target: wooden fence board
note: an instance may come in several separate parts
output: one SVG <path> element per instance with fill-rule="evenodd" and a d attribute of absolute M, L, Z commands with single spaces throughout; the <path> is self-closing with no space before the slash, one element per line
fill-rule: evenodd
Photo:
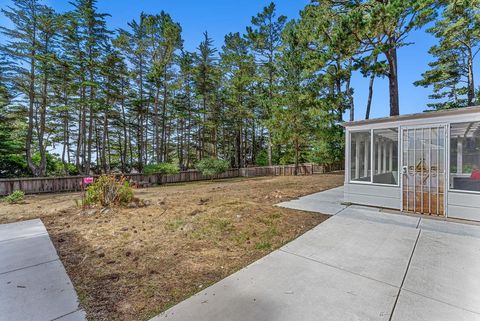
<path fill-rule="evenodd" d="M 0 196 L 4 196 L 9 194 L 16 190 L 21 190 L 28 194 L 68 192 L 81 191 L 81 184 L 84 176 L 67 176 L 63 177 L 20 178 L 6 179 L 0 179 Z M 171 175 L 151 174 L 152 175 L 136 174 L 122 174 L 115 175 L 119 177 L 123 176 L 136 185 L 141 186 L 149 186 L 163 184 L 207 180 L 212 178 L 202 175 L 199 171 L 190 170 Z M 271 176 L 294 175 L 295 165 L 254 167 L 235 169 L 230 169 L 219 175 L 215 175 L 214 179 L 219 179 L 241 177 L 250 177 Z M 342 164 L 326 166 L 322 165 L 306 164 L 301 164 L 298 169 L 298 175 L 311 175 L 315 173 L 325 173 L 330 171 L 343 169 Z"/>

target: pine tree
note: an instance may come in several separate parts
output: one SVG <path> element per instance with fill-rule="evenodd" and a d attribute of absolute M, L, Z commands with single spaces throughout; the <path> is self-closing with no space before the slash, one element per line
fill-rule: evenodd
<path fill-rule="evenodd" d="M 134 137 L 131 136 L 132 144 L 137 147 L 136 152 L 136 164 L 131 165 L 141 172 L 145 164 L 146 150 L 145 129 L 147 121 L 149 99 L 148 95 L 149 85 L 147 82 L 147 76 L 150 69 L 150 64 L 148 52 L 148 43 L 146 25 L 147 14 L 142 13 L 138 22 L 134 20 L 128 24 L 132 32 L 121 29 L 118 37 L 116 43 L 126 57 L 131 66 L 130 75 L 131 80 L 129 106 L 129 111 L 132 117 Z"/>
<path fill-rule="evenodd" d="M 429 97 L 437 102 L 428 104 L 432 108 L 437 109 L 454 108 L 476 105 L 476 93 L 474 71 L 474 64 L 475 58 L 480 50 L 480 0 L 462 0 L 448 3 L 442 14 L 441 19 L 437 20 L 434 26 L 427 31 L 432 34 L 438 39 L 438 44 L 431 47 L 429 53 L 436 59 L 428 65 L 431 69 L 422 74 L 423 79 L 414 83 L 418 86 L 433 86 L 433 93 Z"/>
<path fill-rule="evenodd" d="M 372 0 L 367 0 L 363 1 L 344 1 L 348 4 L 349 12 L 349 22 L 348 29 L 352 36 L 357 38 L 361 44 L 370 50 L 375 56 L 379 51 L 384 55 L 388 64 L 388 71 L 386 75 L 389 81 L 390 107 L 390 116 L 399 115 L 400 111 L 399 104 L 398 75 L 398 65 L 397 50 L 402 47 L 408 45 L 406 38 L 411 31 L 419 28 L 435 18 L 438 1 L 432 0 L 417 0 L 413 1 L 395 0 L 382 1 Z"/>
<path fill-rule="evenodd" d="M 194 107 L 195 103 L 194 90 L 194 79 L 195 75 L 194 58 L 194 54 L 182 50 L 178 58 L 179 72 L 177 79 L 177 86 L 178 90 L 175 99 L 175 114 L 178 120 L 177 141 L 179 165 L 181 169 L 189 169 L 195 160 L 195 154 L 193 151 L 192 146 L 194 139 L 196 124 L 195 117 L 196 111 Z"/>
<path fill-rule="evenodd" d="M 307 50 L 299 35 L 298 25 L 295 21 L 291 21 L 287 25 L 283 33 L 283 45 L 278 60 L 278 65 L 280 72 L 280 93 L 277 98 L 279 107 L 274 110 L 271 125 L 274 130 L 274 139 L 279 143 L 286 144 L 286 156 L 289 157 L 292 153 L 295 166 L 295 175 L 297 175 L 299 163 L 304 159 L 306 150 L 312 136 L 312 131 L 316 122 L 315 116 L 320 108 L 317 98 L 318 89 L 315 85 L 312 73 L 308 72 L 308 61 L 305 59 Z"/>
<path fill-rule="evenodd" d="M 275 99 L 278 91 L 278 70 L 275 61 L 275 57 L 278 53 L 282 43 L 282 39 L 281 35 L 287 20 L 285 16 L 281 15 L 277 17 L 275 4 L 272 2 L 255 16 L 251 20 L 252 26 L 247 27 L 247 37 L 250 42 L 251 47 L 256 56 L 256 61 L 259 65 L 261 85 L 264 89 L 259 97 L 259 103 L 262 107 L 263 112 L 261 117 L 264 121 L 269 119 L 274 108 Z M 272 144 L 271 129 L 268 132 L 268 140 L 267 149 L 269 166 L 272 166 Z"/>
<path fill-rule="evenodd" d="M 218 85 L 219 77 L 218 63 L 216 55 L 217 50 L 213 46 L 213 40 L 209 37 L 207 32 L 204 32 L 204 39 L 197 48 L 198 52 L 195 56 L 196 60 L 195 65 L 196 65 L 195 86 L 197 97 L 201 102 L 201 107 L 200 111 L 202 120 L 202 123 L 199 134 L 198 159 L 200 160 L 206 157 L 217 157 L 217 129 L 218 113 L 215 105 L 214 100 Z"/>
<path fill-rule="evenodd" d="M 248 142 L 247 143 L 249 126 L 254 126 L 251 130 L 251 141 L 255 142 L 255 115 L 252 109 L 256 102 L 252 91 L 256 74 L 256 68 L 254 58 L 249 52 L 248 42 L 237 33 L 231 33 L 225 36 L 225 44 L 222 48 L 221 59 L 222 69 L 224 77 L 225 90 L 224 94 L 228 110 L 227 118 L 232 126 L 234 141 L 233 147 L 234 151 L 234 163 L 235 167 L 245 167 L 247 162 L 246 158 L 249 149 L 251 161 L 254 157 L 254 142 L 247 148 Z"/>
<path fill-rule="evenodd" d="M 320 1 L 307 5 L 301 13 L 301 20 L 297 28 L 302 40 L 310 50 L 306 51 L 306 58 L 309 62 L 309 68 L 310 72 L 319 76 L 317 80 L 326 88 L 328 88 L 328 94 L 332 103 L 332 112 L 336 113 L 338 122 L 342 120 L 343 114 L 346 110 L 350 109 L 350 120 L 354 120 L 354 113 L 353 90 L 351 86 L 351 79 L 354 66 L 361 57 L 361 50 L 359 42 L 348 33 L 346 13 L 351 9 L 345 3 L 334 1 Z"/>
<path fill-rule="evenodd" d="M 158 15 L 146 17 L 146 36 L 148 39 L 152 65 L 148 75 L 149 80 L 155 89 L 153 115 L 155 160 L 158 162 L 168 161 L 167 128 L 167 123 L 170 93 L 172 84 L 173 72 L 171 69 L 175 58 L 175 53 L 182 45 L 181 32 L 181 28 L 179 24 L 174 22 L 170 16 L 163 11 Z M 159 112 L 160 98 L 161 93 L 161 113 Z M 160 125 L 159 118 L 162 120 Z"/>
<path fill-rule="evenodd" d="M 79 33 L 81 41 L 82 60 L 82 66 L 85 77 L 82 86 L 82 95 L 81 99 L 87 104 L 83 106 L 81 128 L 84 144 L 83 153 L 83 165 L 85 173 L 90 173 L 94 140 L 95 122 L 98 105 L 97 88 L 99 87 L 98 78 L 100 64 L 110 32 L 107 30 L 105 18 L 110 15 L 97 12 L 96 4 L 97 0 L 77 0 L 73 3 L 74 9 L 74 16 L 77 20 Z M 88 126 L 87 123 L 87 112 L 88 114 Z"/>
<path fill-rule="evenodd" d="M 20 138 L 16 125 L 22 122 L 20 115 L 10 108 L 11 96 L 11 90 L 8 86 L 4 84 L 5 70 L 0 67 L 0 178 L 20 176 L 29 174 L 27 166 L 22 155 L 24 143 Z M 8 63 L 2 60 L 2 66 L 8 65 Z"/>
<path fill-rule="evenodd" d="M 34 145 L 34 137 L 38 136 L 40 141 L 44 139 L 35 131 L 37 93 L 36 88 L 37 83 L 38 51 L 40 50 L 39 29 L 39 17 L 44 9 L 38 0 L 15 0 L 12 7 L 7 7 L 7 9 L 2 9 L 2 13 L 13 23 L 14 28 L 10 29 L 0 25 L 0 30 L 4 36 L 8 39 L 7 43 L 1 46 L 1 50 L 8 58 L 12 64 L 10 76 L 15 89 L 22 97 L 26 103 L 28 129 L 25 142 L 26 158 L 28 166 L 34 175 L 37 176 L 44 174 L 46 166 L 40 167 L 34 164 L 32 157 L 34 152 L 39 146 Z M 45 166 L 45 159 L 42 157 L 41 163 Z"/>

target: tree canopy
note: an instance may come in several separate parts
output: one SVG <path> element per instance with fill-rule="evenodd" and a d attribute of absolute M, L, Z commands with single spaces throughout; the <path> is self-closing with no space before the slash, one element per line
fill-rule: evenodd
<path fill-rule="evenodd" d="M 166 12 L 144 13 L 118 30 L 109 30 L 106 19 L 110 14 L 99 12 L 95 0 L 73 0 L 69 11 L 60 13 L 38 0 L 13 0 L 12 5 L 1 10 L 13 27 L 0 26 L 4 41 L 0 45 L 0 176 L 38 176 L 142 171 L 173 164 L 182 170 L 191 169 L 201 160 L 224 160 L 232 167 L 309 162 L 330 163 L 341 161 L 343 156 L 343 132 L 340 125 L 346 115 L 351 120 L 356 119 L 352 77 L 358 74 L 369 82 L 366 119 L 370 114 L 375 78 L 388 78 L 390 98 L 389 114 L 400 114 L 398 83 L 399 65 L 397 51 L 410 44 L 407 38 L 410 32 L 430 23 L 429 30 L 439 41 L 430 51 L 434 59 L 416 85 L 433 87 L 431 108 L 446 108 L 468 106 L 477 103 L 478 90 L 474 83 L 474 62 L 479 49 L 478 0 L 446 1 L 422 0 L 411 1 L 345 0 L 312 1 L 300 13 L 300 18 L 293 21 L 278 13 L 274 3 L 269 4 L 253 17 L 244 31 L 226 33 L 223 44 L 214 43 L 207 30 L 192 53 L 183 48 L 182 25 Z"/>

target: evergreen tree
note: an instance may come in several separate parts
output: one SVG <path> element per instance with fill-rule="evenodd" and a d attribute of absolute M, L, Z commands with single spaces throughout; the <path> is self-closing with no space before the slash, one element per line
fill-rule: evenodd
<path fill-rule="evenodd" d="M 177 79 L 177 85 L 178 91 L 175 100 L 175 114 L 178 120 L 178 124 L 177 135 L 178 139 L 177 143 L 179 164 L 181 169 L 189 169 L 195 160 L 195 153 L 192 147 L 194 140 L 196 136 L 195 133 L 197 129 L 197 123 L 195 106 L 194 87 L 195 68 L 194 63 L 195 59 L 194 54 L 182 50 L 178 58 L 179 72 Z"/>
<path fill-rule="evenodd" d="M 360 59 L 360 43 L 348 33 L 348 28 L 346 28 L 346 15 L 348 8 L 343 4 L 336 1 L 323 1 L 321 2 L 314 2 L 306 7 L 301 13 L 301 20 L 297 28 L 302 40 L 310 50 L 306 50 L 306 58 L 309 62 L 309 69 L 312 74 L 318 75 L 317 81 L 322 85 L 320 86 L 328 90 L 323 93 L 328 95 L 331 102 L 331 111 L 337 115 L 337 120 L 341 122 L 343 114 L 346 110 L 350 109 L 350 120 L 354 119 L 353 89 L 351 86 L 351 78 L 354 67 L 354 62 Z"/>
<path fill-rule="evenodd" d="M 150 50 L 152 66 L 148 74 L 148 78 L 155 88 L 153 116 L 155 156 L 156 162 L 168 161 L 168 151 L 167 136 L 169 133 L 167 126 L 170 93 L 172 85 L 173 74 L 172 67 L 175 56 L 175 51 L 182 46 L 181 32 L 181 28 L 179 24 L 174 22 L 170 16 L 162 11 L 160 15 L 152 16 L 147 16 L 146 23 L 147 37 L 149 40 L 149 50 Z M 161 93 L 161 113 L 159 112 L 160 98 Z"/>
<path fill-rule="evenodd" d="M 37 70 L 39 62 L 40 39 L 39 38 L 39 22 L 41 14 L 45 11 L 45 7 L 40 4 L 38 0 L 13 0 L 13 6 L 2 9 L 2 13 L 13 23 L 14 28 L 10 29 L 0 25 L 0 30 L 4 36 L 8 39 L 6 43 L 0 47 L 2 51 L 8 58 L 11 63 L 10 73 L 9 71 L 10 80 L 14 85 L 14 90 L 22 96 L 22 106 L 27 110 L 27 135 L 25 140 L 26 160 L 29 167 L 34 176 L 45 175 L 45 168 L 46 164 L 43 141 L 43 136 L 36 131 L 37 113 L 38 105 L 36 104 L 38 94 L 36 90 L 38 83 L 38 74 Z M 40 148 L 43 148 L 42 154 L 41 165 L 37 166 L 32 159 L 33 153 Z M 36 138 L 37 144 L 34 143 L 35 136 Z"/>
<path fill-rule="evenodd" d="M 145 22 L 147 15 L 142 13 L 138 22 L 134 20 L 128 24 L 132 32 L 122 29 L 116 41 L 117 46 L 121 49 L 123 53 L 127 58 L 131 66 L 130 74 L 131 80 L 129 106 L 129 111 L 132 115 L 132 124 L 134 121 L 133 131 L 134 135 L 130 137 L 133 146 L 136 146 L 136 164 L 132 164 L 138 171 L 142 171 L 145 161 L 144 160 L 146 153 L 145 133 L 146 119 L 148 111 L 148 89 L 147 76 L 150 65 L 148 59 L 148 44 L 146 36 L 146 26 Z"/>
<path fill-rule="evenodd" d="M 249 54 L 248 42 L 237 33 L 231 33 L 225 36 L 225 43 L 222 49 L 221 55 L 224 79 L 225 98 L 227 107 L 225 118 L 231 126 L 228 131 L 233 130 L 233 157 L 226 158 L 234 158 L 234 167 L 246 167 L 248 150 L 247 150 L 249 131 L 250 128 L 251 142 L 249 150 L 252 163 L 255 153 L 254 149 L 256 132 L 255 131 L 255 116 L 253 107 L 257 102 L 253 93 L 253 89 L 256 73 L 256 68 L 253 55 Z"/>
<path fill-rule="evenodd" d="M 438 1 L 432 0 L 417 0 L 413 1 L 395 0 L 382 1 L 372 0 L 359 1 L 355 0 L 351 1 L 345 1 L 349 9 L 349 21 L 348 30 L 353 36 L 359 40 L 361 44 L 370 50 L 375 57 L 380 51 L 385 57 L 388 64 L 388 70 L 386 75 L 389 81 L 390 107 L 390 116 L 399 115 L 398 66 L 397 50 L 402 47 L 408 45 L 406 38 L 411 31 L 417 29 L 425 24 L 435 18 Z"/>
<path fill-rule="evenodd" d="M 281 35 L 286 23 L 287 19 L 284 15 L 277 17 L 275 4 L 272 2 L 251 19 L 252 26 L 247 27 L 247 37 L 256 56 L 256 61 L 259 65 L 260 81 L 263 89 L 258 99 L 263 111 L 261 117 L 264 121 L 269 119 L 273 110 L 276 97 L 278 90 L 278 71 L 274 57 L 278 54 L 282 41 Z M 267 146 L 268 160 L 269 167 L 272 165 L 272 143 L 271 130 L 267 132 L 268 140 Z"/>
<path fill-rule="evenodd" d="M 278 58 L 278 65 L 280 72 L 280 93 L 277 98 L 278 108 L 274 109 L 271 126 L 274 130 L 274 137 L 275 141 L 286 146 L 286 157 L 291 157 L 295 165 L 295 175 L 297 174 L 299 163 L 304 160 L 306 155 L 315 124 L 320 107 L 317 97 L 318 88 L 315 86 L 314 75 L 308 71 L 308 61 L 305 59 L 307 50 L 299 35 L 298 25 L 295 21 L 291 21 L 287 25 L 283 33 L 283 46 Z"/>
<path fill-rule="evenodd" d="M 441 19 L 437 20 L 434 26 L 427 31 L 432 34 L 438 39 L 438 44 L 431 47 L 429 51 L 436 60 L 428 64 L 431 69 L 422 74 L 423 79 L 414 83 L 418 86 L 433 86 L 433 93 L 429 97 L 437 102 L 429 104 L 430 108 L 441 109 L 471 106 L 476 104 L 476 93 L 474 71 L 474 60 L 480 49 L 480 1 L 474 0 L 450 1 L 442 13 Z"/>
<path fill-rule="evenodd" d="M 0 177 L 3 178 L 8 177 L 23 176 L 29 174 L 29 171 L 26 163 L 22 155 L 23 150 L 22 147 L 23 143 L 19 136 L 19 132 L 17 128 L 22 121 L 19 114 L 10 108 L 11 96 L 9 88 L 4 83 L 4 75 L 5 71 L 0 68 Z M 2 61 L 5 65 L 7 62 Z"/>
<path fill-rule="evenodd" d="M 89 174 L 92 163 L 92 154 L 94 142 L 95 121 L 99 104 L 97 94 L 97 89 L 99 86 L 99 76 L 100 65 L 110 33 L 107 29 L 105 18 L 110 15 L 97 12 L 96 4 L 97 0 L 76 0 L 73 2 L 74 10 L 74 16 L 77 20 L 79 34 L 81 41 L 81 47 L 79 48 L 82 52 L 81 56 L 82 60 L 82 74 L 84 74 L 84 80 L 81 85 L 82 87 L 82 111 L 81 132 L 83 144 L 83 168 L 85 173 Z"/>
<path fill-rule="evenodd" d="M 218 60 L 216 56 L 217 51 L 213 46 L 213 40 L 209 37 L 207 32 L 204 32 L 204 39 L 200 44 L 198 48 L 198 53 L 195 55 L 196 59 L 195 66 L 196 64 L 195 86 L 197 97 L 201 103 L 200 111 L 202 122 L 199 134 L 198 159 L 200 160 L 206 157 L 217 157 L 217 146 L 218 112 L 217 107 L 214 102 L 219 80 Z"/>

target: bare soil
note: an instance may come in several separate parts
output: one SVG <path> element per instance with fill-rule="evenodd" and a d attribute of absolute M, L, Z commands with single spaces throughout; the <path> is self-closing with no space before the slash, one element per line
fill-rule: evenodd
<path fill-rule="evenodd" d="M 136 190 L 136 196 L 150 203 L 148 207 L 136 208 L 92 209 L 84 211 L 75 203 L 82 197 L 79 193 L 53 194 L 27 197 L 22 204 L 8 205 L 0 202 L 0 224 L 36 218 L 42 219 L 73 282 L 90 320 L 146 320 L 195 293 L 229 275 L 295 238 L 325 220 L 330 216 L 274 207 L 276 203 L 342 185 L 344 173 L 334 173 L 311 176 L 244 178 L 170 185 Z"/>

